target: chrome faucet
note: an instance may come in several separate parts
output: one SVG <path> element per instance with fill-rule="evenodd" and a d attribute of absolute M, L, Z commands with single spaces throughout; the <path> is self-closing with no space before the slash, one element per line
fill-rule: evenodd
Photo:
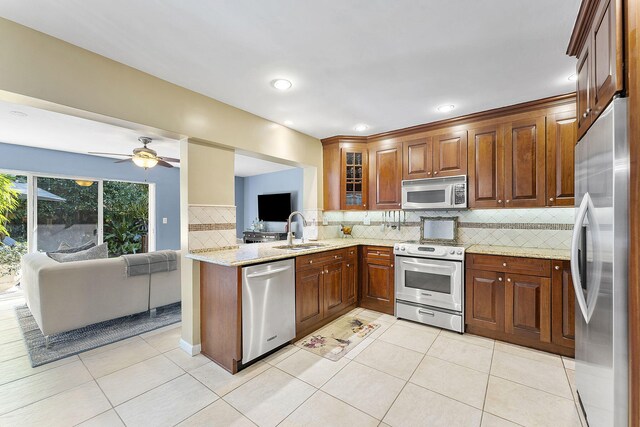
<path fill-rule="evenodd" d="M 293 211 L 289 216 L 287 222 L 287 244 L 289 245 L 293 245 L 293 235 L 291 231 L 291 221 L 293 216 L 297 214 L 301 217 L 303 221 L 303 225 L 306 226 L 307 224 L 306 220 L 301 212 L 297 211 Z"/>

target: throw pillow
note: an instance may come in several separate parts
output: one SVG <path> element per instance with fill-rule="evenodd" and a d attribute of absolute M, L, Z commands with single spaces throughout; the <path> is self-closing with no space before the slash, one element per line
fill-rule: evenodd
<path fill-rule="evenodd" d="M 66 242 L 62 242 L 57 250 L 49 253 L 74 253 L 86 250 L 96 246 L 96 244 L 93 240 L 83 244 L 77 247 L 73 247 L 69 246 Z"/>
<path fill-rule="evenodd" d="M 103 243 L 103 244 L 81 251 L 70 253 L 48 253 L 48 256 L 56 261 L 63 263 L 68 262 L 80 261 L 98 259 L 108 258 L 108 250 L 107 243 Z"/>

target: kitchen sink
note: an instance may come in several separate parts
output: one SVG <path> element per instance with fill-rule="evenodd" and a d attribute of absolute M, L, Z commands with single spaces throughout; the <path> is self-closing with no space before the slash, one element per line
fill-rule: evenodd
<path fill-rule="evenodd" d="M 274 247 L 275 249 L 292 250 L 296 251 L 297 250 L 299 251 L 319 248 L 327 246 L 326 244 L 318 243 L 301 243 L 299 244 L 275 246 Z"/>

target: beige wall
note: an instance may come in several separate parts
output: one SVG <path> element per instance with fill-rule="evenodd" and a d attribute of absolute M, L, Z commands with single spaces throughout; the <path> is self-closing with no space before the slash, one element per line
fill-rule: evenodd
<path fill-rule="evenodd" d="M 0 100 L 31 105 L 36 107 L 128 127 L 146 129 L 177 138 L 184 138 L 181 145 L 181 247 L 187 249 L 188 205 L 196 203 L 234 205 L 233 149 L 284 160 L 289 164 L 305 167 L 305 209 L 322 207 L 322 149 L 319 140 L 173 84 L 52 37 L 4 19 L 0 18 Z M 199 345 L 199 272 L 197 265 L 185 260 L 182 279 L 183 297 L 183 338 L 188 345 Z"/>
<path fill-rule="evenodd" d="M 188 231 L 189 223 L 188 206 L 193 204 L 208 205 L 234 205 L 234 151 L 225 148 L 215 147 L 197 140 L 183 139 L 180 144 L 181 172 L 181 246 L 183 254 L 188 252 Z M 181 273 L 182 291 L 182 339 L 188 345 L 197 347 L 200 343 L 200 286 L 199 263 L 183 257 Z"/>

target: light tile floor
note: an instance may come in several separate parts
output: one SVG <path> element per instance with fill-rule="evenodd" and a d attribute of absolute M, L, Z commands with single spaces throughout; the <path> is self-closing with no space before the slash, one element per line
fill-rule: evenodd
<path fill-rule="evenodd" d="M 574 398 L 574 364 L 572 360 L 467 334 L 461 335 L 401 320 L 368 310 L 357 309 L 352 312 L 380 323 L 381 327 L 337 363 L 289 345 L 233 377 L 203 356 L 190 357 L 178 348 L 179 325 L 154 331 L 37 368 L 31 368 L 12 312 L 14 306 L 24 302 L 20 298 L 0 299 L 0 332 L 0 360 L 0 426 L 7 426 L 267 426 L 515 426 L 580 426 L 581 422 Z"/>

